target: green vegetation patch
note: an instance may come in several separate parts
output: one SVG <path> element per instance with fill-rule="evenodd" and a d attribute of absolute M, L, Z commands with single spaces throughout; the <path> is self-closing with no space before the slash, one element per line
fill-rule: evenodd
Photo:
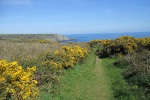
<path fill-rule="evenodd" d="M 59 94 L 54 97 L 53 100 L 98 100 L 107 99 L 111 100 L 113 98 L 112 93 L 111 89 L 110 91 L 109 83 L 106 76 L 105 77 L 105 72 L 103 72 L 103 68 L 100 59 L 94 55 L 94 50 L 89 56 L 87 59 L 85 64 L 79 65 L 75 65 L 74 69 L 70 71 L 68 70 L 65 71 L 65 76 L 61 81 L 63 85 L 60 89 Z"/>

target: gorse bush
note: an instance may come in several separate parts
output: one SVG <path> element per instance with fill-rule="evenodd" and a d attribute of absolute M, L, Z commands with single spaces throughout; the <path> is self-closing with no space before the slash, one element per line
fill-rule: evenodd
<path fill-rule="evenodd" d="M 35 62 L 37 67 L 37 71 L 35 73 L 35 77 L 38 82 L 38 86 L 42 87 L 42 90 L 47 91 L 53 96 L 55 96 L 57 92 L 58 92 L 56 88 L 54 88 L 57 84 L 59 87 L 59 78 L 62 77 L 63 73 L 63 70 L 70 68 L 74 68 L 72 67 L 76 64 L 82 64 L 87 56 L 88 56 L 88 52 L 86 48 L 84 46 L 83 48 L 77 45 L 76 45 L 72 47 L 64 46 L 62 46 L 62 48 L 53 52 L 52 52 L 49 50 L 48 50 L 38 57 L 38 59 L 34 60 L 35 59 L 29 60 L 29 61 L 27 65 L 28 67 L 30 63 L 32 66 L 32 62 L 31 61 Z M 45 84 L 49 84 L 49 88 L 45 88 L 44 86 Z M 24 65 L 26 65 L 25 63 Z M 39 62 L 41 63 L 38 63 Z"/>
<path fill-rule="evenodd" d="M 37 82 L 38 81 L 34 80 L 34 71 L 36 71 L 36 66 L 35 66 L 31 68 L 27 68 L 27 71 L 26 71 L 21 67 L 23 66 L 19 66 L 18 67 L 17 62 L 7 63 L 6 60 L 2 60 L 1 62 L 0 60 L 0 99 L 11 99 L 16 100 L 14 99 L 18 100 L 31 99 L 33 100 L 36 99 L 37 96 L 39 96 L 38 93 L 38 88 L 36 86 Z"/>
<path fill-rule="evenodd" d="M 42 65 L 41 65 L 40 69 L 44 70 L 44 72 L 47 72 L 48 70 L 53 74 L 57 74 L 61 72 L 62 70 L 62 69 L 74 67 L 72 66 L 78 63 L 82 63 L 84 60 L 86 56 L 87 58 L 88 54 L 87 49 L 85 48 L 81 48 L 80 46 L 76 45 L 72 47 L 62 46 L 62 48 L 58 50 L 54 51 L 54 53 L 53 54 L 49 52 L 50 53 L 46 53 L 44 57 L 41 58 L 45 61 L 42 61 Z"/>
<path fill-rule="evenodd" d="M 119 53 L 125 54 L 132 53 L 138 50 L 139 49 L 143 48 L 150 49 L 150 37 L 144 38 L 138 38 L 140 39 L 128 36 L 122 36 L 122 37 L 114 39 L 98 40 L 93 40 L 88 43 L 92 46 L 93 45 L 102 45 L 104 47 L 104 51 L 108 53 L 109 55 Z"/>
<path fill-rule="evenodd" d="M 112 40 L 108 42 L 104 42 L 104 50 L 108 52 L 108 54 L 122 53 L 125 54 L 133 52 L 137 49 L 136 39 L 132 37 L 127 36 L 123 36 L 123 37 L 118 38 L 114 40 Z"/>
<path fill-rule="evenodd" d="M 92 40 L 89 42 L 87 43 L 91 46 L 96 45 L 101 45 L 101 43 L 104 43 L 102 42 L 106 40 Z"/>
<path fill-rule="evenodd" d="M 140 48 L 149 49 L 150 51 L 150 37 L 146 37 L 144 38 L 139 38 L 138 40 L 138 44 L 140 50 Z"/>
<path fill-rule="evenodd" d="M 56 56 L 56 57 L 55 61 L 59 61 L 57 62 L 61 63 L 62 66 L 58 65 L 61 67 L 66 68 L 71 67 L 76 64 L 79 63 L 83 62 L 84 58 L 88 56 L 88 53 L 86 48 L 81 48 L 81 47 L 77 45 L 72 47 L 63 46 L 62 49 L 58 50 L 54 52 Z"/>

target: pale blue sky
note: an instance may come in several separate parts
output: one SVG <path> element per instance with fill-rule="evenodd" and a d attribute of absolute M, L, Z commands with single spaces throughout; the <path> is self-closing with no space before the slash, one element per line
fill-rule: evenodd
<path fill-rule="evenodd" d="M 150 0 L 0 0 L 0 33 L 35 33 L 68 33 L 66 34 L 73 33 L 107 33 L 130 32 L 150 32 Z"/>

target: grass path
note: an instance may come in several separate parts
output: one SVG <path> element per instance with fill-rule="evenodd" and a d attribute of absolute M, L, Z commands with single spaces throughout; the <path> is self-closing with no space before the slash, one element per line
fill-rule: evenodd
<path fill-rule="evenodd" d="M 110 96 L 111 92 L 109 89 L 111 88 L 109 88 L 109 84 L 107 83 L 108 81 L 106 75 L 105 77 L 105 72 L 102 65 L 102 59 L 99 59 L 97 56 L 96 59 L 96 63 L 94 71 L 95 75 L 96 73 L 97 81 L 96 79 L 97 83 L 94 84 L 96 84 L 94 88 L 98 91 L 96 91 L 97 93 L 97 97 L 93 98 L 95 100 L 108 100 L 109 99 L 111 95 Z"/>
<path fill-rule="evenodd" d="M 110 88 L 109 81 L 106 76 L 105 73 L 105 71 L 102 65 L 102 59 L 100 59 L 96 56 L 94 54 L 94 52 L 90 54 L 85 64 L 81 65 L 76 65 L 74 69 L 70 71 L 66 71 L 65 75 L 67 75 L 61 80 L 64 85 L 61 89 L 60 87 L 60 94 L 53 99 L 54 100 L 107 100 L 112 99 L 112 92 Z"/>

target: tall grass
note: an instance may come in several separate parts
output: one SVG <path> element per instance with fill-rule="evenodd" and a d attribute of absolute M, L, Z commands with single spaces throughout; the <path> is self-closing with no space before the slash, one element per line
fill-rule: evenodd
<path fill-rule="evenodd" d="M 63 46 L 66 46 L 71 47 L 75 45 L 79 45 L 81 47 L 85 47 L 86 44 L 84 43 L 69 44 L 69 43 L 64 44 L 60 43 L 56 44 L 42 43 L 18 43 L 4 42 L 0 42 L 0 60 L 3 60 L 4 59 L 8 61 L 16 61 L 16 60 L 18 61 L 20 59 L 25 59 L 38 57 L 40 55 L 45 53 L 43 52 L 51 51 L 49 52 L 53 52 L 59 49 Z"/>

